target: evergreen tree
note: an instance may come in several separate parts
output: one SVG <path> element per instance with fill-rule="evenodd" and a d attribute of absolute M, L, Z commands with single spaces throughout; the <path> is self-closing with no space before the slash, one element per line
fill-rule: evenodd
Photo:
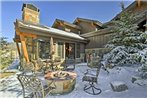
<path fill-rule="evenodd" d="M 3 51 L 4 47 L 5 49 L 8 44 L 7 40 L 6 39 L 8 38 L 4 37 L 0 37 L 0 42 L 1 48 Z"/>
<path fill-rule="evenodd" d="M 116 64 L 116 65 L 121 64 L 129 64 L 142 63 L 146 63 L 147 61 L 147 56 L 146 58 L 147 52 L 147 37 L 146 39 L 147 34 L 143 32 L 138 30 L 138 27 L 136 23 L 135 23 L 139 17 L 139 16 L 129 13 L 123 13 L 119 19 L 112 22 L 113 23 L 112 30 L 113 33 L 112 38 L 106 46 L 108 48 L 112 48 L 111 52 L 105 55 L 104 58 L 106 60 L 109 62 Z"/>

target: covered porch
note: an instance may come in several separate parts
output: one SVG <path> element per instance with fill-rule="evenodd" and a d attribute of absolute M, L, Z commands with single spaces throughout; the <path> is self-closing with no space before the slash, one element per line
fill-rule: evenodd
<path fill-rule="evenodd" d="M 34 24 L 29 22 L 19 21 L 21 20 L 16 20 L 15 24 L 14 22 L 15 27 L 15 31 L 16 31 L 14 40 L 16 43 L 19 54 L 20 59 L 22 60 L 22 59 L 27 62 L 31 62 L 32 60 L 43 59 L 41 60 L 49 59 L 51 54 L 50 55 L 51 50 L 53 52 L 52 57 L 53 60 L 58 59 L 60 59 L 62 63 L 66 59 L 74 59 L 82 57 L 80 55 L 80 54 L 84 54 L 85 45 L 87 42 L 87 40 L 77 34 L 70 32 L 68 32 L 45 26 L 38 24 Z M 51 47 L 51 44 L 54 44 L 52 45 L 52 49 Z M 51 39 L 52 39 L 52 43 L 51 43 Z"/>

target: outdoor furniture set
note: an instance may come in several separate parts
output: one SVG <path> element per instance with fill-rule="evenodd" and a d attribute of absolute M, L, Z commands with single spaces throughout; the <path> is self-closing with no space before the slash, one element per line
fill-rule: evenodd
<path fill-rule="evenodd" d="M 29 66 L 29 68 L 24 68 L 24 71 L 20 74 L 17 77 L 20 82 L 21 85 L 23 90 L 23 97 L 26 98 L 46 98 L 47 95 L 52 94 L 63 94 L 71 92 L 74 88 L 75 87 L 77 74 L 74 72 L 73 71 L 75 68 L 75 60 L 73 59 L 69 59 L 64 61 L 66 62 L 63 67 L 62 70 L 57 68 L 58 67 L 53 65 L 57 63 L 50 60 L 47 60 L 43 61 L 40 59 L 36 61 L 34 60 L 33 59 L 31 63 L 25 63 L 26 65 L 24 66 Z M 90 70 L 87 70 L 82 79 L 84 81 L 89 82 L 89 84 L 87 85 L 85 85 L 84 90 L 85 92 L 91 94 L 96 95 L 101 93 L 101 89 L 97 88 L 94 84 L 95 83 L 97 83 L 99 71 L 100 71 L 101 65 L 98 60 L 96 70 L 95 76 L 91 74 L 89 74 Z M 89 90 L 92 89 L 92 92 Z M 34 66 L 34 67 L 31 66 L 35 65 Z M 93 70 L 92 72 L 94 72 Z M 91 75 L 93 76 L 90 76 Z"/>

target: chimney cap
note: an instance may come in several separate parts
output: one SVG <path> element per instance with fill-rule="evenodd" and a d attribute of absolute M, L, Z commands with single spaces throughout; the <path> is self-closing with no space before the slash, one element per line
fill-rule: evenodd
<path fill-rule="evenodd" d="M 40 11 L 37 7 L 32 4 L 26 4 L 24 3 L 22 7 L 22 12 L 25 6 L 26 7 L 30 9 L 35 11 L 40 12 Z"/>

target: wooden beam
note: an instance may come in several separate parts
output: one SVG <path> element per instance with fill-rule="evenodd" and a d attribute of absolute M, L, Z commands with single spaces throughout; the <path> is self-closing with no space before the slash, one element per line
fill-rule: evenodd
<path fill-rule="evenodd" d="M 37 35 L 29 33 L 21 32 L 16 28 L 15 30 L 17 35 L 21 35 L 20 34 L 24 36 L 29 37 L 37 38 Z"/>
<path fill-rule="evenodd" d="M 20 38 L 23 51 L 24 56 L 27 62 L 31 62 L 29 60 L 29 58 L 27 50 L 26 44 L 24 36 L 20 34 Z"/>
<path fill-rule="evenodd" d="M 95 22 L 91 22 L 92 27 L 96 27 L 94 23 Z"/>
<path fill-rule="evenodd" d="M 141 5 L 141 1 L 139 0 L 137 0 L 137 4 L 139 8 Z"/>
<path fill-rule="evenodd" d="M 79 23 L 81 21 L 77 19 L 76 18 L 76 22 Z"/>
<path fill-rule="evenodd" d="M 20 39 L 16 38 L 12 39 L 15 41 L 13 42 L 21 42 Z"/>
<path fill-rule="evenodd" d="M 22 35 L 28 37 L 37 38 L 37 36 L 38 35 L 30 34 L 26 33 L 28 34 L 24 33 L 21 32 Z"/>
<path fill-rule="evenodd" d="M 17 48 L 19 56 L 20 57 L 21 56 L 20 49 L 17 41 L 16 43 Z"/>

